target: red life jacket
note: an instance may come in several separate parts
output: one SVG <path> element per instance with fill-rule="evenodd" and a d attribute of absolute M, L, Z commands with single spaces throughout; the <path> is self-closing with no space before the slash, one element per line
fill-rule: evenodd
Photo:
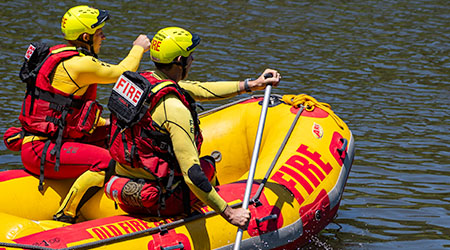
<path fill-rule="evenodd" d="M 173 180 L 173 176 L 181 176 L 182 174 L 174 154 L 169 133 L 161 133 L 166 130 L 154 122 L 151 115 L 151 111 L 162 97 L 170 93 L 174 93 L 190 111 L 194 122 L 196 146 L 199 152 L 203 139 L 199 127 L 199 122 L 196 110 L 196 104 L 192 97 L 173 81 L 169 80 L 159 80 L 152 76 L 152 72 L 139 73 L 148 81 L 147 86 L 150 85 L 150 90 L 147 96 L 146 101 L 143 105 L 148 105 L 148 108 L 140 120 L 129 128 L 123 128 L 118 117 L 114 110 L 121 110 L 129 104 L 124 104 L 121 108 L 115 109 L 110 106 L 112 99 L 108 105 L 112 113 L 111 124 L 111 140 L 110 153 L 113 159 L 119 163 L 131 166 L 144 168 L 154 176 L 158 182 L 163 181 L 166 187 L 170 187 Z M 117 100 L 116 104 L 126 103 L 122 100 Z M 129 74 L 139 74 L 132 72 L 125 72 Z"/>
<path fill-rule="evenodd" d="M 50 48 L 50 53 L 41 65 L 37 75 L 35 83 L 27 85 L 27 91 L 22 105 L 22 109 L 19 118 L 23 128 L 28 134 L 40 135 L 52 138 L 56 138 L 57 132 L 62 133 L 62 138 L 70 138 L 75 139 L 80 138 L 86 134 L 76 129 L 79 126 L 80 120 L 85 118 L 80 115 L 83 105 L 88 101 L 95 101 L 97 86 L 96 84 L 91 85 L 83 96 L 77 96 L 65 93 L 53 87 L 51 83 L 54 71 L 59 63 L 74 56 L 78 56 L 79 53 L 75 48 L 64 45 L 58 45 Z"/>
<path fill-rule="evenodd" d="M 65 93 L 53 87 L 52 86 L 53 75 L 57 66 L 63 61 L 81 54 L 76 48 L 63 45 L 57 45 L 50 48 L 47 57 L 41 57 L 42 51 L 47 51 L 36 44 L 31 44 L 25 55 L 25 61 L 20 73 L 21 79 L 27 83 L 27 89 L 19 118 L 26 135 L 41 135 L 49 138 L 44 147 L 41 160 L 41 168 L 39 189 L 42 190 L 43 186 L 45 156 L 51 140 L 55 140 L 55 146 L 50 152 L 52 156 L 56 154 L 55 167 L 55 171 L 59 171 L 61 146 L 63 139 L 79 139 L 93 132 L 100 117 L 102 106 L 95 101 L 97 88 L 97 84 L 90 85 L 83 96 L 77 96 Z M 38 59 L 33 55 L 35 51 L 39 51 Z"/>

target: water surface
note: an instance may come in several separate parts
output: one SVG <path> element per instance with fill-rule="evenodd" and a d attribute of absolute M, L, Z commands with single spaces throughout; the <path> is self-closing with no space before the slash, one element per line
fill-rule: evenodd
<path fill-rule="evenodd" d="M 197 49 L 190 79 L 203 80 L 230 80 L 257 77 L 267 66 L 279 70 L 283 76 L 281 86 L 272 92 L 280 95 L 307 93 L 320 101 L 330 103 L 333 109 L 351 128 L 355 137 L 357 150 L 355 160 L 337 217 L 306 249 L 437 249 L 450 248 L 450 197 L 449 179 L 450 105 L 449 63 L 450 5 L 445 0 L 379 1 L 286 1 L 205 1 L 33 1 L 18 0 L 0 2 L 0 78 L 2 82 L 0 90 L 0 133 L 19 123 L 17 119 L 25 87 L 17 76 L 23 55 L 30 41 L 45 41 L 54 45 L 61 41 L 60 18 L 69 7 L 79 4 L 86 4 L 109 10 L 112 16 L 104 30 L 107 37 L 102 46 L 101 60 L 117 64 L 127 53 L 137 35 L 141 33 L 152 35 L 159 29 L 168 26 L 181 26 L 202 36 L 201 46 Z M 21 168 L 20 155 L 7 150 L 2 143 L 0 147 L 0 169 Z M 102 85 L 99 91 L 99 100 L 105 105 L 111 88 Z M 146 53 L 140 69 L 151 69 L 152 65 Z M 225 102 L 204 104 L 206 108 L 215 107 Z"/>

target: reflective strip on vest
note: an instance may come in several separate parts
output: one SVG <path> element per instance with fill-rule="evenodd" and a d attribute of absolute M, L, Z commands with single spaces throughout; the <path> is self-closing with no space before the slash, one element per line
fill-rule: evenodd
<path fill-rule="evenodd" d="M 157 84 L 156 86 L 151 89 L 151 92 L 154 93 L 158 92 L 160 90 L 165 87 L 169 85 L 174 84 L 173 82 L 167 81 L 166 82 L 162 82 Z"/>
<path fill-rule="evenodd" d="M 76 47 L 70 46 L 72 47 L 62 47 L 51 51 L 52 54 L 56 54 L 64 51 L 68 51 L 70 50 L 72 51 L 77 50 Z"/>

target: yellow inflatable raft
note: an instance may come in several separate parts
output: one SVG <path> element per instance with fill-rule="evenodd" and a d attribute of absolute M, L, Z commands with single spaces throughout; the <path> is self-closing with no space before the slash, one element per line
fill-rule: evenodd
<path fill-rule="evenodd" d="M 282 96 L 272 95 L 267 113 L 249 206 L 252 216 L 248 229 L 243 234 L 241 249 L 295 249 L 307 243 L 310 236 L 319 232 L 331 221 L 337 212 L 354 156 L 354 140 L 351 132 L 343 121 L 333 113 L 328 104 L 319 102 L 307 95 L 290 95 Z M 39 182 L 38 177 L 31 175 L 24 170 L 10 170 L 0 172 L 0 249 L 167 249 L 232 249 L 238 228 L 231 225 L 207 206 L 199 206 L 193 216 L 186 218 L 170 218 L 138 217 L 126 214 L 100 191 L 81 208 L 79 222 L 73 225 L 50 220 L 74 180 L 45 180 L 44 189 L 41 193 L 37 187 Z M 240 206 L 243 198 L 261 109 L 262 97 L 250 97 L 203 113 L 200 118 L 205 141 L 202 147 L 202 155 L 210 154 L 216 159 L 218 179 L 221 185 L 216 187 L 219 193 L 229 204 Z"/>

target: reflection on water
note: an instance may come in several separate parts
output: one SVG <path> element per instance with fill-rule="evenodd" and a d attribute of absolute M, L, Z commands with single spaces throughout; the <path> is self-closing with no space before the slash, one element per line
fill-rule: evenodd
<path fill-rule="evenodd" d="M 107 39 L 102 46 L 101 59 L 117 64 L 126 54 L 138 33 L 154 34 L 160 28 L 173 25 L 184 27 L 201 35 L 202 43 L 197 52 L 190 79 L 207 80 L 226 80 L 256 77 L 266 66 L 278 69 L 283 75 L 282 85 L 273 92 L 277 94 L 290 94 L 307 93 L 321 101 L 331 104 L 335 112 L 344 119 L 352 130 L 356 140 L 357 153 L 335 224 L 331 224 L 306 248 L 335 249 L 413 248 L 418 249 L 438 249 L 450 247 L 449 148 L 450 135 L 449 34 L 449 6 L 447 1 L 432 0 L 394 1 L 236 1 L 96 1 L 94 6 L 110 10 L 112 17 L 105 29 Z M 0 54 L 2 87 L 0 91 L 1 108 L 0 129 L 1 134 L 10 126 L 16 125 L 24 88 L 17 75 L 27 44 L 33 40 L 43 40 L 54 44 L 60 41 L 59 20 L 67 8 L 76 4 L 70 1 L 62 2 L 19 0 L 0 4 L 0 40 L 2 48 Z M 1 169 L 21 168 L 20 157 L 0 145 Z M 99 90 L 100 101 L 106 104 L 109 88 L 104 86 Z M 152 68 L 147 56 L 141 64 L 141 69 Z M 206 103 L 205 108 L 217 107 L 220 103 Z"/>

